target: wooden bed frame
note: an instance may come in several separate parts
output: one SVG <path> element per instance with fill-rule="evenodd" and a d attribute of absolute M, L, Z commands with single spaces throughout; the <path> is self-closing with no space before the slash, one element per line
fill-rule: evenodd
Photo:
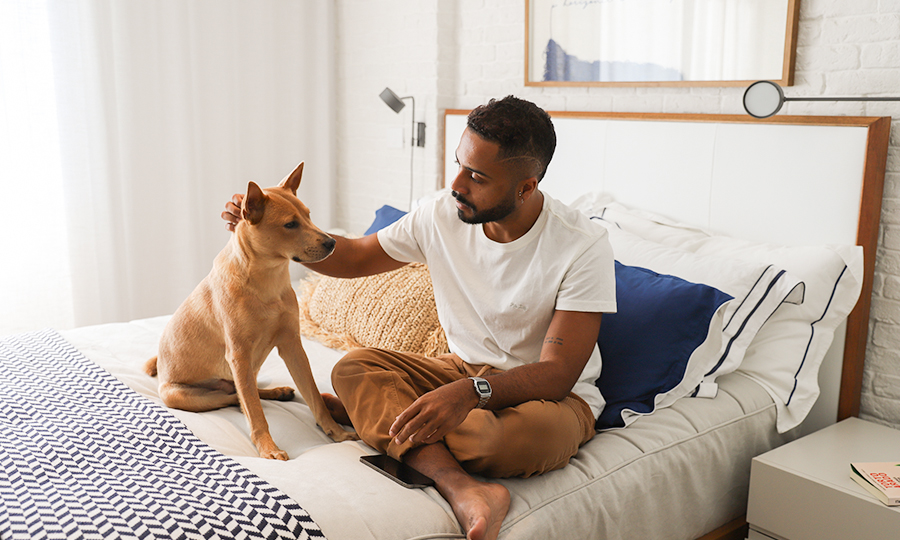
<path fill-rule="evenodd" d="M 863 132 L 861 167 L 855 242 L 864 248 L 864 278 L 860 298 L 847 320 L 845 333 L 836 411 L 825 420 L 831 423 L 859 414 L 863 371 L 868 335 L 869 318 L 881 213 L 881 205 L 890 129 L 891 117 L 863 117 L 783 116 L 760 120 L 741 115 L 575 112 L 549 112 L 556 126 L 559 140 L 563 141 L 564 135 L 559 129 L 569 118 L 588 123 L 650 122 L 655 124 L 673 122 L 696 124 L 713 124 L 727 126 L 825 126 L 861 128 Z M 445 186 L 449 184 L 455 171 L 454 154 L 459 135 L 465 128 L 466 110 L 446 110 L 444 120 Z M 700 540 L 746 539 L 747 524 L 743 518 L 739 518 L 703 536 Z M 561 145 L 541 188 L 545 189 L 553 168 L 557 166 Z M 603 152 L 589 167 L 602 167 Z M 563 197 L 550 190 L 551 194 L 567 202 Z M 832 391 L 823 387 L 823 396 Z"/>

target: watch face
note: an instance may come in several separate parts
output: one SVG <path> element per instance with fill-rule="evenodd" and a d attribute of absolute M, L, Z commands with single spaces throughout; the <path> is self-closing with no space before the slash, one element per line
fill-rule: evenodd
<path fill-rule="evenodd" d="M 481 380 L 483 381 L 478 381 L 476 382 L 476 386 L 479 392 L 480 393 L 485 394 L 490 392 L 491 390 L 490 384 L 486 381 Z"/>

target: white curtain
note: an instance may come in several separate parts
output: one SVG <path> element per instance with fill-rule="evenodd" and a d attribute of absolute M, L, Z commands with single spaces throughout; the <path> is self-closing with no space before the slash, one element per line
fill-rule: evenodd
<path fill-rule="evenodd" d="M 229 236 L 219 216 L 231 194 L 244 191 L 249 179 L 267 187 L 280 181 L 299 161 L 307 161 L 300 196 L 313 211 L 313 218 L 321 227 L 333 227 L 334 25 L 333 7 L 328 0 L 3 0 L 0 4 L 0 185 L 4 222 L 0 230 L 0 335 L 48 326 L 62 328 L 170 314 L 204 276 Z"/>

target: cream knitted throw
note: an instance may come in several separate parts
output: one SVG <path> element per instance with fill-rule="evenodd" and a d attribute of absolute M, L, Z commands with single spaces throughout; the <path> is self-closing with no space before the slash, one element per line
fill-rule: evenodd
<path fill-rule="evenodd" d="M 300 314 L 300 329 L 302 334 L 316 339 L 328 347 L 346 350 L 363 347 L 373 347 L 435 356 L 449 351 L 444 332 L 438 320 L 432 285 L 426 265 L 414 263 L 393 271 L 362 278 L 344 279 L 315 275 L 305 280 L 299 294 Z"/>

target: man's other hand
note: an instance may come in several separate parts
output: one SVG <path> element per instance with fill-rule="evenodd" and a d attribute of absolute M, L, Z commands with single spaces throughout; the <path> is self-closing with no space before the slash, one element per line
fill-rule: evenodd
<path fill-rule="evenodd" d="M 226 221 L 226 228 L 230 231 L 234 231 L 236 226 L 241 220 L 241 206 L 244 196 L 244 194 L 239 193 L 234 195 L 230 201 L 226 203 L 225 208 L 221 215 L 222 219 Z"/>

